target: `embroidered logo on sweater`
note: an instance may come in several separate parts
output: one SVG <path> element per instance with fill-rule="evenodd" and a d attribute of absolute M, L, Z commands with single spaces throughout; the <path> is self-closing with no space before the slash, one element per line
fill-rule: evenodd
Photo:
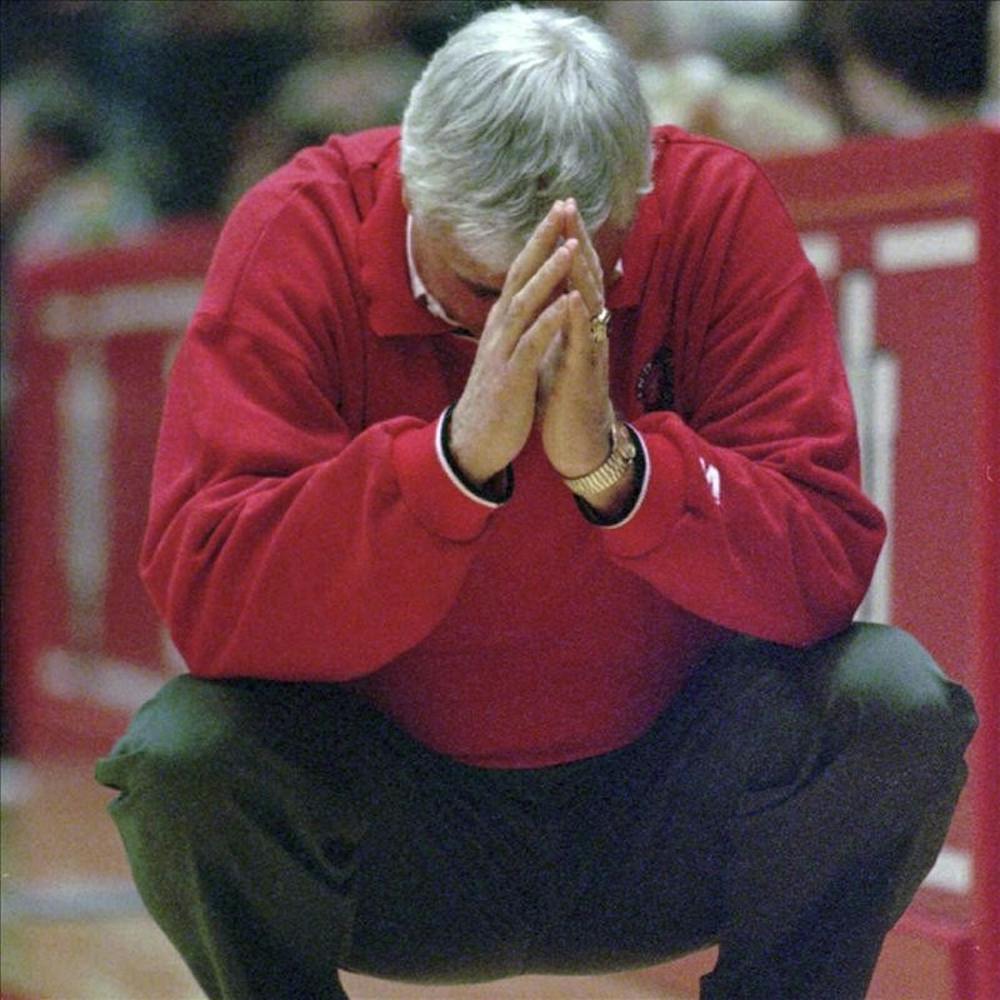
<path fill-rule="evenodd" d="M 674 379 L 673 356 L 670 346 L 663 344 L 641 370 L 636 383 L 636 395 L 645 412 L 668 410 L 674 410 Z"/>

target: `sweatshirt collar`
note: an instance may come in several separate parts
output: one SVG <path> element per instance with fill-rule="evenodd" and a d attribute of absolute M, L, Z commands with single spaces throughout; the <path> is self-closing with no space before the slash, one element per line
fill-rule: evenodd
<path fill-rule="evenodd" d="M 461 324 L 449 317 L 443 305 L 430 293 L 418 271 L 413 250 L 413 223 L 412 216 L 407 215 L 406 224 L 406 252 L 409 278 L 411 290 L 414 298 L 419 302 L 433 315 L 441 319 L 452 328 L 462 329 Z"/>
<path fill-rule="evenodd" d="M 407 226 L 407 213 L 402 197 L 402 182 L 398 170 L 395 144 L 392 157 L 379 164 L 375 179 L 376 190 L 374 204 L 362 223 L 359 234 L 359 252 L 361 284 L 368 303 L 368 321 L 373 333 L 382 336 L 413 335 L 431 335 L 449 332 L 453 329 L 447 322 L 431 313 L 423 302 L 414 295 L 408 263 L 406 234 Z"/>

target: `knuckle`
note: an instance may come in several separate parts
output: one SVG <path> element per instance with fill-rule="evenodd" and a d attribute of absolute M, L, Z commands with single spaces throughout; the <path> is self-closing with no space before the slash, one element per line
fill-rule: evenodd
<path fill-rule="evenodd" d="M 550 283 L 564 275 L 568 270 L 567 266 L 568 254 L 563 248 L 561 248 L 548 258 L 539 272 L 539 279 Z"/>
<path fill-rule="evenodd" d="M 561 272 L 567 270 L 567 265 L 571 265 L 569 251 L 564 247 L 560 247 L 545 263 L 551 271 Z"/>
<path fill-rule="evenodd" d="M 523 282 L 524 273 L 526 269 L 525 256 L 528 248 L 524 248 L 515 258 L 510 267 L 505 282 L 505 286 L 515 287 Z"/>
<path fill-rule="evenodd" d="M 507 318 L 516 322 L 520 322 L 525 316 L 527 309 L 525 299 L 525 290 L 523 289 L 511 297 L 506 312 Z"/>

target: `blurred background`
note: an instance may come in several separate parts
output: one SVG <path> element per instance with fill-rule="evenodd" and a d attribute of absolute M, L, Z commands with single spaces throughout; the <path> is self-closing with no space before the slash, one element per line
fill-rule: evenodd
<path fill-rule="evenodd" d="M 454 28 L 493 4 L 476 0 L 59 0 L 14 0 L 2 3 L 2 255 L 49 254 L 133 234 L 165 218 L 198 214 L 221 217 L 245 189 L 303 145 L 321 141 L 328 135 L 396 121 L 426 58 Z M 979 0 L 701 0 L 595 0 L 563 4 L 604 22 L 637 58 L 654 118 L 718 136 L 757 154 L 815 149 L 864 133 L 910 134 L 997 113 L 997 4 Z"/>
<path fill-rule="evenodd" d="M 4 991 L 59 1000 L 166 1000 L 199 995 L 178 962 L 142 914 L 89 769 L 117 726 L 178 663 L 168 638 L 159 631 L 132 572 L 141 528 L 163 372 L 194 300 L 216 229 L 242 193 L 298 150 L 330 135 L 396 122 L 425 61 L 453 30 L 496 2 L 462 0 L 3 0 L 0 4 L 0 230 L 4 575 L 3 682 Z M 731 142 L 765 161 L 835 151 L 860 138 L 932 136 L 962 126 L 1000 124 L 1000 4 L 981 0 L 594 0 L 557 4 L 603 21 L 635 57 L 653 118 Z M 688 980 L 610 981 L 597 992 L 550 992 L 544 996 L 692 996 Z M 108 472 L 108 393 L 135 429 L 119 473 Z M 114 326 L 124 309 L 154 347 L 150 359 L 116 346 Z M 129 484 L 121 520 L 103 514 L 120 482 Z M 938 996 L 915 986 L 881 995 L 916 1000 Z M 91 346 L 56 361 L 54 351 L 77 337 Z M 138 282 L 138 297 L 114 298 L 121 283 Z M 357 996 L 404 996 L 360 984 Z M 64 529 L 67 537 L 46 549 L 40 540 Z M 38 661 L 43 681 L 24 676 Z"/>

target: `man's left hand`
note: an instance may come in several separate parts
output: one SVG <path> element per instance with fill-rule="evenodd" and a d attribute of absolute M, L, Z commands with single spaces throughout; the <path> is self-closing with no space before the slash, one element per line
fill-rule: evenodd
<path fill-rule="evenodd" d="M 591 318 L 601 313 L 604 301 L 604 286 L 601 264 L 575 205 L 569 201 L 564 238 L 578 241 L 568 282 L 572 291 L 568 299 L 567 319 L 560 334 L 551 345 L 543 360 L 539 383 L 539 408 L 544 449 L 554 469 L 564 478 L 574 478 L 588 474 L 602 464 L 609 455 L 614 412 L 609 393 L 608 341 L 594 343 L 591 332 Z"/>

